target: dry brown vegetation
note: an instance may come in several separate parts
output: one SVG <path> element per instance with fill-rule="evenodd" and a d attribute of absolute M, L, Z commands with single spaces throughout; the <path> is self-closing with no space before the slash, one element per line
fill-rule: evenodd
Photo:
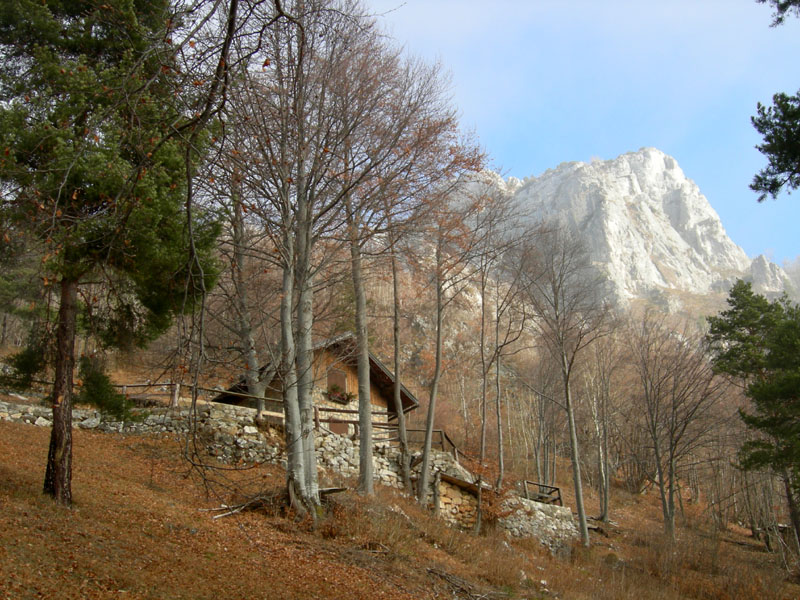
<path fill-rule="evenodd" d="M 338 495 L 317 527 L 295 520 L 278 508 L 214 519 L 208 509 L 260 490 L 280 489 L 284 473 L 272 466 L 214 474 L 213 480 L 233 485 L 206 485 L 181 457 L 182 443 L 172 438 L 113 435 L 77 430 L 75 434 L 74 508 L 67 511 L 40 494 L 49 430 L 0 421 L 0 597 L 7 598 L 454 598 L 502 597 L 523 598 L 722 598 L 763 600 L 800 597 L 800 586 L 789 582 L 774 557 L 742 533 L 731 530 L 714 535 L 696 525 L 705 522 L 702 505 L 687 507 L 687 525 L 679 528 L 677 544 L 668 546 L 661 533 L 660 512 L 654 495 L 629 495 L 617 489 L 613 517 L 618 524 L 595 536 L 591 550 L 574 549 L 569 559 L 552 557 L 533 540 L 508 540 L 496 530 L 480 537 L 450 529 L 410 500 L 383 489 L 374 500 L 347 493 Z"/>

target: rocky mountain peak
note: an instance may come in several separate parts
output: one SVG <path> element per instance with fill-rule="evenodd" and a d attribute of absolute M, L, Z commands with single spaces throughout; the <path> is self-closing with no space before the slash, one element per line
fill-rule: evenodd
<path fill-rule="evenodd" d="M 586 242 L 593 264 L 609 279 L 613 293 L 619 301 L 652 296 L 653 292 L 674 291 L 701 295 L 713 292 L 725 292 L 735 277 L 752 278 L 756 290 L 774 292 L 785 288 L 786 277 L 782 270 L 762 257 L 752 261 L 728 236 L 717 214 L 694 182 L 687 178 L 675 159 L 654 148 L 644 148 L 609 160 L 564 163 L 538 176 L 497 182 L 505 191 L 513 196 L 530 222 L 556 222 L 578 234 Z"/>

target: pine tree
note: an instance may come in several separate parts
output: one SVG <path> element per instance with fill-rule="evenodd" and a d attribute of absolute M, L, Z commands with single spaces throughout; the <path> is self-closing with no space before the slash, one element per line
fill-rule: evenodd
<path fill-rule="evenodd" d="M 792 304 L 786 296 L 771 301 L 753 292 L 749 283 L 738 281 L 732 289 L 728 301 L 730 308 L 716 317 L 709 318 L 709 333 L 707 338 L 714 353 L 714 366 L 718 371 L 739 379 L 745 387 L 746 394 L 752 402 L 751 410 L 741 410 L 740 414 L 744 422 L 760 436 L 745 442 L 740 451 L 740 463 L 747 470 L 770 469 L 782 478 L 785 484 L 788 505 L 796 534 L 800 537 L 800 513 L 798 509 L 798 495 L 800 491 L 800 306 Z"/>
<path fill-rule="evenodd" d="M 782 190 L 789 192 L 800 187 L 800 90 L 795 96 L 780 93 L 774 94 L 772 106 L 766 106 L 759 103 L 757 107 L 757 115 L 751 118 L 754 127 L 763 136 L 763 143 L 755 147 L 768 158 L 768 165 L 755 175 L 751 184 L 751 189 L 759 193 L 759 202 L 763 201 L 769 196 L 775 199 Z M 800 16 L 800 0 L 758 0 L 756 2 L 770 4 L 774 9 L 772 26 L 782 25 L 788 15 Z"/>
<path fill-rule="evenodd" d="M 46 280 L 59 287 L 59 307 L 52 398 L 54 422 L 43 490 L 62 504 L 71 504 L 71 412 L 75 338 L 79 285 L 88 279 L 104 281 L 107 303 L 102 311 L 103 337 L 108 344 L 144 343 L 168 327 L 171 315 L 192 305 L 184 301 L 186 289 L 211 285 L 216 273 L 207 259 L 216 234 L 216 225 L 198 216 L 188 223 L 183 208 L 187 186 L 185 142 L 175 133 L 184 119 L 176 99 L 188 91 L 182 90 L 169 31 L 174 27 L 169 0 L 141 2 L 109 0 L 101 4 L 72 1 L 7 0 L 0 9 L 0 179 L 2 238 L 10 240 L 25 234 L 35 236 L 44 247 L 42 267 Z M 190 240 L 187 224 L 194 231 Z"/>

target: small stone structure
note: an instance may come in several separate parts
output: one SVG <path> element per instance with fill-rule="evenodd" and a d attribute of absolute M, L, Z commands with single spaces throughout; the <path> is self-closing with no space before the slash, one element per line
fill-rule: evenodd
<path fill-rule="evenodd" d="M 73 409 L 73 424 L 78 428 L 129 434 L 188 434 L 194 427 L 209 454 L 226 463 L 247 463 L 264 462 L 287 466 L 282 434 L 272 428 L 260 429 L 254 425 L 255 409 L 216 403 L 199 403 L 194 410 L 188 406 L 149 409 L 140 421 L 125 422 L 111 421 L 99 412 L 89 409 Z M 554 552 L 569 545 L 578 534 L 570 509 L 527 500 L 511 494 L 503 507 L 508 516 L 499 519 L 498 525 L 517 537 L 535 537 Z M 431 462 L 431 485 L 438 484 L 439 513 L 451 524 L 469 529 L 475 524 L 477 502 L 473 475 L 455 460 L 450 453 L 434 451 Z M 317 459 L 323 478 L 334 484 L 336 478 L 358 476 L 358 444 L 349 437 L 336 434 L 321 428 L 315 435 Z M 376 482 L 401 489 L 399 450 L 387 442 L 376 443 L 373 459 Z M 42 405 L 19 404 L 0 401 L 0 419 L 46 427 L 52 426 L 52 410 Z M 420 466 L 414 469 L 418 477 Z"/>
<path fill-rule="evenodd" d="M 578 537 L 578 533 L 572 513 L 569 508 L 552 504 L 546 504 L 526 499 L 516 495 L 510 495 L 502 504 L 503 511 L 511 513 L 499 521 L 500 525 L 514 537 L 534 537 L 538 539 L 553 552 L 559 552 L 562 548 L 566 547 L 571 540 Z"/>
<path fill-rule="evenodd" d="M 440 515 L 451 524 L 464 529 L 470 529 L 474 527 L 477 519 L 477 498 L 475 494 L 455 481 L 442 478 L 438 483 L 439 488 L 438 497 L 438 510 Z"/>

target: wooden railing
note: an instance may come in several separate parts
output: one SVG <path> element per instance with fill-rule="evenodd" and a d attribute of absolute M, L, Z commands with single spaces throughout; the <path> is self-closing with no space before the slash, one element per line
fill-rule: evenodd
<path fill-rule="evenodd" d="M 523 494 L 526 499 L 546 504 L 554 504 L 559 506 L 563 506 L 560 488 L 525 480 L 522 482 Z"/>

